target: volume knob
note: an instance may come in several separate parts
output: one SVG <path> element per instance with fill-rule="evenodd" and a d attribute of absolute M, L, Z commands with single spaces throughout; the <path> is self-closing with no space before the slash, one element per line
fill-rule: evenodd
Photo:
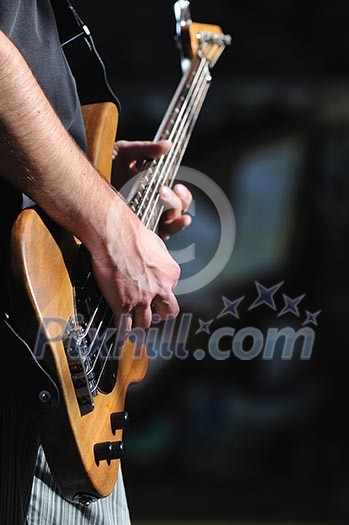
<path fill-rule="evenodd" d="M 113 434 L 115 434 L 117 430 L 124 430 L 128 428 L 129 426 L 130 420 L 129 415 L 127 411 L 123 411 L 125 412 L 112 413 L 110 417 L 111 427 Z"/>
<path fill-rule="evenodd" d="M 126 452 L 124 442 L 122 441 L 115 442 L 108 442 L 96 444 L 94 447 L 94 452 L 95 460 L 98 467 L 101 461 L 106 461 L 110 465 L 112 460 L 117 460 L 124 456 Z"/>

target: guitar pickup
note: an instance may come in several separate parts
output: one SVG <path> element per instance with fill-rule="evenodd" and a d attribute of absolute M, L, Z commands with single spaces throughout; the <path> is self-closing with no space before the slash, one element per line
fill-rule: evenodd
<path fill-rule="evenodd" d="M 94 403 L 93 399 L 98 393 L 95 380 L 95 374 L 92 372 L 90 360 L 87 354 L 88 349 L 86 339 L 81 337 L 81 328 L 76 326 L 73 319 L 69 319 L 63 338 L 63 342 L 69 367 L 71 377 L 75 391 L 76 397 L 80 410 L 82 416 L 94 411 Z"/>

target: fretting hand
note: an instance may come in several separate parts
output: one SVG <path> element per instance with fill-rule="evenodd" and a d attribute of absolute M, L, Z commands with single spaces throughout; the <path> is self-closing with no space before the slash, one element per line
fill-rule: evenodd
<path fill-rule="evenodd" d="M 112 182 L 115 187 L 120 188 L 133 176 L 137 174 L 137 162 L 146 159 L 155 159 L 169 152 L 172 146 L 171 142 L 165 140 L 157 142 L 142 141 L 132 142 L 122 140 L 115 143 L 113 159 L 113 173 Z M 187 227 L 191 224 L 192 220 L 190 216 L 184 213 L 188 210 L 192 201 L 192 196 L 189 190 L 183 184 L 178 184 L 172 189 L 163 185 L 159 191 L 161 200 L 164 205 L 166 210 L 162 216 L 159 225 L 158 233 L 163 240 L 167 240 L 171 236 Z"/>

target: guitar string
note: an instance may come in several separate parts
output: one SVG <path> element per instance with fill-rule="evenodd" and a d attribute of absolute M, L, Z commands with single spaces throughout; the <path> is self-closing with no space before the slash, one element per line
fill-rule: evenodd
<path fill-rule="evenodd" d="M 174 106 L 174 112 L 178 107 L 179 111 L 176 117 L 175 125 L 172 128 L 170 136 L 165 137 L 170 140 L 176 132 L 178 126 L 186 113 L 193 90 L 200 77 L 203 65 L 203 61 L 197 58 L 193 64 L 185 77 L 184 86 L 180 92 Z M 166 154 L 159 159 L 155 159 L 152 163 L 155 167 L 154 173 L 149 183 L 145 193 L 142 197 L 142 201 L 139 205 L 136 211 L 138 217 L 142 212 L 142 208 L 146 203 L 149 194 L 152 190 L 152 184 L 157 179 L 159 171 L 162 169 L 162 165 L 166 156 Z M 192 75 L 194 76 L 190 83 L 190 87 L 185 96 L 183 94 L 188 84 L 189 80 Z M 161 133 L 159 137 L 163 136 L 168 126 L 168 119 Z"/>
<path fill-rule="evenodd" d="M 179 168 L 183 158 L 194 127 L 200 113 L 209 86 L 206 81 L 198 100 L 196 102 L 191 120 L 186 124 L 185 129 L 184 142 L 179 143 L 175 150 L 172 162 L 168 167 L 167 171 L 163 177 L 163 180 L 159 179 L 156 189 L 155 201 L 145 226 L 154 230 L 156 230 L 158 223 L 164 209 L 163 204 L 155 216 L 154 216 L 160 200 L 160 195 L 158 191 L 159 187 L 164 184 L 170 187 L 172 187 L 176 177 Z"/>
<path fill-rule="evenodd" d="M 197 113 L 197 107 L 195 104 L 203 98 L 203 93 L 207 84 L 206 78 L 203 78 L 202 85 L 200 90 L 194 101 L 194 104 L 191 106 L 190 111 L 186 116 L 186 120 L 189 121 L 186 127 L 185 132 L 190 125 L 191 124 L 195 124 L 195 120 Z M 103 364 L 102 369 L 97 380 L 96 385 L 93 390 L 94 391 L 98 388 L 111 352 L 115 344 L 111 344 L 108 352 Z M 190 139 L 190 137 L 186 137 L 186 133 L 183 133 L 183 125 L 180 132 L 181 136 L 179 142 L 178 141 L 179 146 L 176 151 L 177 155 L 182 142 Z M 107 307 L 101 323 L 100 324 L 99 330 L 96 331 L 98 335 L 101 326 L 105 323 L 104 322 L 109 310 L 109 313 L 111 308 Z M 93 370 L 100 355 L 101 348 L 100 348 L 96 357 L 93 364 Z M 113 315 L 111 314 L 109 325 L 112 323 Z M 193 107 L 195 111 L 193 112 Z"/>
<path fill-rule="evenodd" d="M 194 105 L 194 113 L 192 122 L 188 124 L 185 136 L 185 140 L 184 144 L 178 145 L 177 151 L 174 160 L 167 170 L 167 174 L 163 177 L 169 187 L 172 187 L 182 160 L 186 151 L 187 146 L 191 137 L 194 127 L 203 105 L 210 83 L 209 77 L 210 73 L 208 65 L 213 60 L 214 56 L 217 52 L 217 49 L 213 46 L 207 55 L 203 55 L 204 59 L 206 56 L 206 64 L 207 82 L 203 89 L 200 100 L 196 102 L 197 110 Z M 151 221 L 153 221 L 152 230 L 156 230 L 159 221 L 164 210 L 164 206 L 160 207 L 156 217 L 153 216 L 160 199 L 160 195 L 157 190 L 153 195 L 156 195 L 155 199 L 155 203 L 153 207 L 147 223 L 145 224 L 149 229 Z M 222 48 L 221 53 L 224 52 Z M 158 187 L 161 186 L 159 182 Z"/>
<path fill-rule="evenodd" d="M 151 216 L 154 211 L 154 206 L 152 210 L 154 200 L 156 201 L 159 195 L 158 191 L 161 185 L 165 184 L 168 177 L 169 170 L 171 169 L 178 155 L 178 151 L 182 146 L 180 141 L 174 139 L 174 146 L 170 155 L 168 155 L 164 162 L 160 177 L 156 180 L 153 190 L 152 196 L 144 212 L 144 216 L 142 219 L 146 225 L 152 217 Z M 183 129 L 186 133 L 189 126 L 188 122 L 192 116 L 193 111 L 195 111 L 196 105 L 204 86 L 207 82 L 207 74 L 208 72 L 205 66 L 202 72 L 200 84 L 196 86 L 191 98 L 191 104 L 189 116 L 185 119 L 182 119 L 177 135 L 179 135 L 182 141 Z"/>
<path fill-rule="evenodd" d="M 177 158 L 176 163 L 171 172 L 169 169 L 169 172 L 166 184 L 170 187 L 172 187 L 176 177 L 185 153 L 185 151 L 189 141 L 196 122 L 198 118 L 209 87 L 208 84 L 201 97 L 196 111 L 194 114 L 192 121 L 189 125 L 187 135 L 185 139 L 185 142 L 181 145 L 181 149 L 178 149 L 177 154 Z M 157 227 L 162 214 L 164 210 L 164 206 L 161 204 L 154 221 L 154 217 L 150 217 L 147 225 L 147 228 L 151 220 L 153 222 L 153 229 L 155 230 Z M 158 193 L 154 204 L 152 213 L 154 213 L 159 204 L 160 196 Z"/>
<path fill-rule="evenodd" d="M 166 164 L 169 164 L 167 171 L 165 171 L 165 175 L 161 177 L 165 182 L 169 177 L 169 172 L 173 166 L 174 162 L 178 156 L 178 148 L 183 145 L 179 142 L 177 149 L 177 151 L 173 151 L 172 154 L 173 159 L 170 159 L 170 162 L 165 163 L 164 169 L 166 169 Z M 101 296 L 98 303 L 97 307 L 94 312 L 93 316 L 90 320 L 87 326 L 90 327 L 96 316 L 99 310 L 100 306 L 103 296 Z M 151 214 L 154 213 L 157 203 L 156 202 L 151 211 L 149 217 L 147 227 L 149 227 L 149 223 L 152 218 Z M 89 330 L 86 328 L 83 335 L 78 339 L 82 340 L 86 335 Z M 185 148 L 190 139 L 190 135 L 189 135 L 185 144 Z M 196 113 L 194 113 L 193 125 L 196 121 Z M 104 319 L 108 312 L 105 312 L 102 319 L 102 324 Z M 183 126 L 182 126 L 180 131 L 177 135 L 181 133 Z M 195 100 L 192 107 L 195 107 Z M 156 228 L 157 221 L 156 221 L 154 229 Z M 185 103 L 188 107 L 189 102 Z M 177 130 L 173 129 L 172 133 Z M 190 128 L 189 124 L 186 128 Z M 156 176 L 156 173 L 153 178 L 153 180 Z M 178 122 L 177 120 L 176 127 L 177 127 Z M 161 184 L 159 183 L 156 185 L 158 186 Z M 105 310 L 109 310 L 106 307 Z M 95 336 L 98 335 L 98 331 Z M 189 92 L 187 96 L 188 99 Z M 157 198 L 158 201 L 159 194 Z M 174 140 L 174 137 L 171 138 Z M 146 213 L 148 214 L 148 210 Z M 88 350 L 88 354 L 90 353 Z M 174 179 L 174 177 L 171 178 Z M 89 349 L 90 350 L 91 346 Z"/>
<path fill-rule="evenodd" d="M 186 104 L 183 104 L 181 113 L 180 113 L 179 117 L 182 117 L 176 121 L 176 125 L 172 131 L 172 135 L 174 135 L 174 132 L 177 132 L 178 123 L 179 123 L 181 119 L 183 120 L 183 112 L 185 113 L 185 117 L 188 117 L 184 110 L 189 106 L 190 100 L 192 93 L 192 89 L 187 93 L 186 100 Z M 202 65 L 202 60 L 192 68 L 193 70 L 200 65 L 200 67 L 192 82 L 193 85 L 198 82 L 197 76 L 200 74 L 200 70 Z M 162 167 L 159 162 L 158 168 L 155 172 L 153 177 L 149 184 L 148 191 L 151 189 L 153 183 L 157 176 L 157 174 Z M 98 305 L 93 314 L 93 318 L 95 318 L 99 310 L 99 306 L 103 297 L 101 295 Z M 80 338 L 81 341 L 86 335 L 86 330 Z M 107 308 L 105 308 L 105 312 L 103 320 L 107 314 Z M 174 156 L 174 151 L 171 152 L 170 161 L 172 156 Z M 93 322 L 93 319 L 90 319 L 88 326 Z M 164 164 L 164 155 L 161 160 Z M 175 136 L 170 136 L 173 141 Z M 189 72 L 187 81 L 191 75 Z M 91 347 L 90 347 L 88 353 L 89 356 Z M 177 106 L 178 102 L 174 105 Z M 183 93 L 183 90 L 180 92 Z M 166 179 L 166 177 L 163 178 Z"/>
<path fill-rule="evenodd" d="M 183 125 L 180 130 L 180 133 L 177 133 L 177 135 L 182 135 Z M 190 113 L 188 114 L 186 114 L 186 120 L 191 117 Z M 174 156 L 174 154 L 176 150 L 173 150 L 171 156 Z M 194 106 L 193 104 L 191 107 L 191 111 Z M 181 146 L 181 142 L 180 141 L 179 146 Z M 106 314 L 102 317 L 105 318 Z M 181 140 L 183 140 L 183 137 L 181 137 Z M 98 307 L 97 310 L 99 309 Z M 174 137 L 173 138 L 174 140 Z"/>
<path fill-rule="evenodd" d="M 205 73 L 209 76 L 210 75 L 209 70 L 209 65 L 213 60 L 217 52 L 217 46 L 215 45 L 210 47 L 210 49 L 202 49 L 200 50 L 198 55 L 200 59 L 199 65 L 197 72 L 197 76 L 202 77 L 201 73 Z M 158 200 L 159 195 L 153 190 L 151 201 L 154 197 Z M 166 162 L 166 158 L 170 156 L 171 152 L 169 154 L 162 157 L 160 160 Z M 143 200 L 143 203 L 147 199 L 147 194 L 152 186 L 150 185 Z M 171 133 L 175 131 L 177 124 L 181 122 L 181 119 L 177 118 L 176 125 Z M 224 47 L 222 46 L 218 55 L 217 60 L 223 51 Z M 155 178 L 157 178 L 157 174 L 158 170 L 157 171 L 152 179 L 151 184 Z M 194 85 L 194 81 L 192 81 L 191 91 Z M 142 203 L 139 210 L 137 210 L 137 215 L 141 209 Z M 161 163 L 158 169 L 162 169 Z M 191 69 L 195 70 L 196 65 Z M 188 74 L 188 79 L 190 76 L 190 71 Z M 147 207 L 148 209 L 150 204 L 149 202 Z M 186 96 L 190 95 L 190 91 Z M 160 186 L 158 183 L 157 188 Z M 184 104 L 181 109 L 183 109 Z M 199 78 L 197 83 L 199 82 Z M 157 220 L 155 224 L 157 224 Z"/>
<path fill-rule="evenodd" d="M 100 331 L 104 323 L 105 319 L 109 311 L 109 315 L 110 319 L 107 323 L 107 327 L 109 328 L 112 323 L 113 319 L 113 315 L 109 306 L 106 306 L 106 311 L 103 317 L 103 320 L 100 322 L 93 339 L 89 348 L 88 353 L 86 357 L 89 356 L 94 347 L 96 339 L 98 338 L 99 334 Z M 107 329 L 106 329 L 103 334 L 103 338 L 98 348 L 98 351 L 94 359 L 94 361 L 92 367 L 89 372 L 88 375 L 93 372 L 96 366 L 103 347 L 107 336 Z"/>
<path fill-rule="evenodd" d="M 177 148 L 177 150 L 173 150 L 172 154 L 174 158 L 174 159 L 178 157 L 178 150 L 182 146 L 183 140 L 187 137 L 183 136 L 183 127 L 185 126 L 182 126 L 180 132 L 181 130 L 181 139 L 179 142 L 179 148 Z M 193 111 L 192 110 L 190 115 L 189 113 L 189 119 L 191 116 L 191 118 L 195 117 L 196 112 L 195 111 L 193 115 Z M 195 101 L 196 103 L 198 99 L 198 97 L 199 99 L 201 94 L 196 97 Z M 195 109 L 195 105 L 194 103 L 191 109 Z M 185 131 L 186 131 L 189 125 L 189 124 L 185 127 Z M 176 153 L 175 155 L 173 154 Z"/>
<path fill-rule="evenodd" d="M 197 66 L 197 71 L 192 82 L 187 94 L 184 102 L 181 107 L 180 112 L 177 117 L 175 124 L 168 138 L 168 140 L 174 141 L 176 136 L 178 127 L 187 116 L 187 111 L 194 91 L 197 85 L 201 80 L 202 75 L 205 65 L 205 59 L 201 59 Z M 148 209 L 147 201 L 150 191 L 153 195 L 153 190 L 152 186 L 154 182 L 158 179 L 158 175 L 163 166 L 167 158 L 170 158 L 173 154 L 172 149 L 168 154 L 161 157 L 157 162 L 155 170 L 150 182 L 149 181 L 148 187 L 136 212 L 137 216 L 140 217 L 140 215 L 144 216 L 143 208 L 145 205 Z"/>
<path fill-rule="evenodd" d="M 95 386 L 91 392 L 95 392 L 97 390 L 100 383 L 106 366 L 111 352 L 115 344 L 111 344 L 106 357 L 104 360 L 102 368 Z M 94 368 L 97 361 L 99 357 L 101 351 L 101 347 L 98 352 L 97 356 L 94 362 L 93 367 Z M 195 101 L 196 103 L 203 95 L 203 93 L 200 93 L 197 97 Z M 196 113 L 195 111 L 193 115 L 189 114 L 188 113 L 188 118 L 195 118 Z M 181 141 L 186 139 L 186 137 L 182 130 L 182 134 Z M 205 85 L 201 86 L 203 90 L 207 84 L 205 81 Z M 113 317 L 112 313 L 110 323 L 111 324 Z M 196 106 L 192 106 L 192 108 Z"/>

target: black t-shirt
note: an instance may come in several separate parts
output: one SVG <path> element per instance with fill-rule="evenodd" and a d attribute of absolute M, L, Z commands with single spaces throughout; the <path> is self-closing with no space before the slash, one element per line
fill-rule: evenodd
<path fill-rule="evenodd" d="M 75 82 L 68 65 L 60 43 L 56 23 L 50 1 L 46 0 L 0 0 L 0 28 L 13 42 L 23 55 L 41 86 L 58 114 L 64 125 L 81 147 L 85 147 L 84 127 Z"/>
<path fill-rule="evenodd" d="M 55 109 L 63 124 L 82 149 L 86 149 L 86 141 L 80 105 L 75 82 L 60 44 L 55 17 L 49 0 L 0 0 L 0 28 L 13 42 L 20 51 L 26 60 L 46 95 Z M 2 289 L 6 288 L 5 273 L 5 259 L 11 226 L 22 205 L 22 194 L 0 176 L 0 245 L 1 249 L 0 266 L 0 274 Z M 4 296 L 0 291 L 0 309 Z"/>

